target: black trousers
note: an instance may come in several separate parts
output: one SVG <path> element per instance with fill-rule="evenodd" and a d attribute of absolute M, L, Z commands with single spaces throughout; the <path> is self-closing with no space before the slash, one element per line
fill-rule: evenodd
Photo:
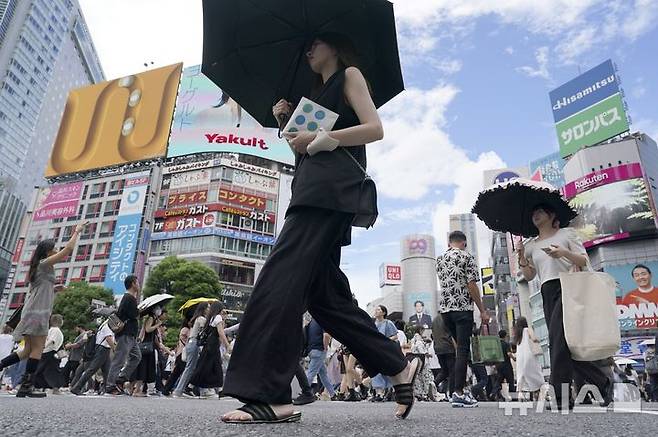
<path fill-rule="evenodd" d="M 175 387 L 175 385 L 182 374 L 185 368 L 186 364 L 181 358 L 182 354 L 179 354 L 176 358 L 173 370 L 169 376 L 162 391 L 163 395 L 169 395 Z"/>
<path fill-rule="evenodd" d="M 503 381 L 508 383 L 509 391 L 510 395 L 516 392 L 514 373 L 512 365 L 506 363 L 497 367 L 497 371 L 494 389 L 491 394 L 495 398 L 501 397 L 502 385 Z"/>
<path fill-rule="evenodd" d="M 69 359 L 64 367 L 62 371 L 64 378 L 64 386 L 69 386 L 74 376 L 77 369 L 80 364 L 80 361 L 73 361 Z"/>
<path fill-rule="evenodd" d="M 75 391 L 80 392 L 99 369 L 102 369 L 104 389 L 107 388 L 107 379 L 111 362 L 110 359 L 110 349 L 97 344 L 93 358 L 80 377 L 71 387 L 71 391 Z"/>
<path fill-rule="evenodd" d="M 473 330 L 473 311 L 450 311 L 442 314 L 444 325 L 457 344 L 456 357 L 454 368 L 454 390 L 458 392 L 462 391 L 466 383 L 467 368 L 470 355 L 470 341 Z"/>
<path fill-rule="evenodd" d="M 301 391 L 301 395 L 308 396 L 314 395 L 312 389 L 307 377 L 306 372 L 300 360 L 297 364 L 297 367 L 295 371 L 295 377 L 298 381 Z"/>
<path fill-rule="evenodd" d="M 323 328 L 352 352 L 370 375 L 382 374 L 391 376 L 403 371 L 407 364 L 398 344 L 378 332 L 371 317 L 354 303 L 348 280 L 340 268 L 341 242 L 351 226 L 353 215 L 326 209 L 306 207 L 290 211 L 274 249 L 263 267 L 243 316 L 238 338 L 227 370 L 224 393 L 245 402 L 258 401 L 273 404 L 289 404 L 291 400 L 291 381 L 297 368 L 302 342 L 302 315 L 307 309 Z"/>
<path fill-rule="evenodd" d="M 570 388 L 574 376 L 574 372 L 585 381 L 597 386 L 602 396 L 606 397 L 606 390 L 610 381 L 602 369 L 593 363 L 573 360 L 565 336 L 563 321 L 562 293 L 560 280 L 556 279 L 544 283 L 541 288 L 544 312 L 549 335 L 549 345 L 551 368 L 550 383 L 554 389 L 557 401 L 562 400 L 562 390 L 563 384 L 569 384 Z"/>
<path fill-rule="evenodd" d="M 450 396 L 454 392 L 455 380 L 455 366 L 456 356 L 454 352 L 453 353 L 443 354 L 436 353 L 441 369 L 440 370 L 440 375 L 436 378 L 437 386 L 442 382 L 447 380 L 448 387 L 447 390 L 447 395 Z"/>

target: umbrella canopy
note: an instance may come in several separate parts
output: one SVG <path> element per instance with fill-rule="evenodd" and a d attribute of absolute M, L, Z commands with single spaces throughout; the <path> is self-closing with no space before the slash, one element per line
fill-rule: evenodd
<path fill-rule="evenodd" d="M 214 302 L 218 300 L 219 299 L 213 298 L 205 298 L 201 297 L 203 298 L 197 298 L 191 299 L 187 301 L 180 307 L 178 311 L 182 313 L 183 312 L 195 306 L 200 303 L 207 302 Z"/>
<path fill-rule="evenodd" d="M 640 345 L 654 345 L 656 344 L 656 340 L 655 338 L 652 338 L 645 340 L 640 343 Z"/>
<path fill-rule="evenodd" d="M 637 364 L 639 363 L 635 360 L 629 358 L 623 357 L 615 357 L 614 360 L 617 365 Z"/>
<path fill-rule="evenodd" d="M 170 300 L 174 299 L 174 296 L 169 294 L 157 294 L 149 297 L 145 299 L 138 305 L 138 309 L 141 313 L 145 313 L 150 309 L 159 304 L 163 305 L 170 301 Z"/>
<path fill-rule="evenodd" d="M 379 107 L 401 92 L 404 88 L 398 50 L 393 8 L 393 4 L 386 0 L 203 0 L 204 39 L 202 72 L 230 96 L 262 125 L 268 127 L 278 127 L 277 122 L 272 114 L 272 106 L 283 97 L 295 105 L 302 96 L 310 97 L 313 75 L 305 55 L 316 36 L 328 33 L 336 33 L 348 38 L 356 50 L 362 72 L 371 85 L 375 105 Z"/>
<path fill-rule="evenodd" d="M 562 196 L 559 190 L 550 184 L 522 178 L 518 178 L 493 185 L 480 192 L 477 200 L 472 210 L 492 231 L 507 232 L 525 237 L 533 237 L 538 235 L 538 230 L 533 224 L 531 218 L 533 209 L 538 205 L 542 204 L 550 206 L 555 210 L 561 227 L 566 227 L 577 214 L 569 205 Z"/>

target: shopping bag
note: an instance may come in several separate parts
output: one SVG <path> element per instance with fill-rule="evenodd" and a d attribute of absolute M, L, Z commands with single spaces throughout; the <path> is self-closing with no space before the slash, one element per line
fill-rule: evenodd
<path fill-rule="evenodd" d="M 282 132 L 286 133 L 290 133 L 306 131 L 315 132 L 322 128 L 328 132 L 332 130 L 339 116 L 340 115 L 318 104 L 303 96 Z"/>
<path fill-rule="evenodd" d="M 473 363 L 478 364 L 495 364 L 504 362 L 503 351 L 499 336 L 481 335 L 479 336 L 473 336 L 471 339 L 471 358 Z M 488 333 L 488 325 L 487 327 L 487 335 Z"/>
<path fill-rule="evenodd" d="M 578 272 L 561 273 L 560 278 L 562 289 L 563 321 L 566 340 L 574 360 L 581 361 L 592 361 L 605 359 L 614 355 L 620 348 L 621 339 L 617 316 L 615 290 L 616 286 L 615 281 L 608 273 L 586 271 Z"/>

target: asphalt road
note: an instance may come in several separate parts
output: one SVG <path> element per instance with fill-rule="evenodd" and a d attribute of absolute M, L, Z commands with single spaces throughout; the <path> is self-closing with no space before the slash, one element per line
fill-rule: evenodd
<path fill-rule="evenodd" d="M 321 436 L 326 437 L 365 436 L 499 436 L 503 435 L 520 436 L 631 436 L 654 435 L 658 429 L 658 404 L 643 404 L 643 413 L 588 413 L 563 415 L 549 412 L 537 413 L 531 410 L 526 417 L 515 413 L 510 417 L 495 403 L 480 404 L 477 409 L 452 409 L 448 403 L 417 403 L 409 419 L 405 421 L 393 420 L 393 404 L 320 402 L 299 408 L 303 413 L 302 422 L 295 424 L 269 425 L 225 425 L 219 419 L 220 414 L 239 405 L 236 401 L 225 399 L 201 400 L 189 399 L 109 397 L 75 397 L 71 395 L 50 396 L 45 399 L 17 399 L 8 395 L 0 395 L 0 436 L 60 436 L 83 435 L 106 436 L 128 435 L 149 436 Z"/>

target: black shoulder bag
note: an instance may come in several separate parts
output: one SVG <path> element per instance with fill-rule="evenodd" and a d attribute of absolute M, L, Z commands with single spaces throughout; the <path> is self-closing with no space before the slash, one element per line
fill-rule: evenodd
<path fill-rule="evenodd" d="M 367 173 L 363 167 L 353 155 L 344 148 L 341 148 L 344 152 L 356 165 L 364 175 L 364 179 L 361 184 L 359 194 L 357 210 L 352 225 L 356 227 L 369 228 L 373 226 L 378 216 L 377 199 L 377 192 L 375 183 Z"/>

